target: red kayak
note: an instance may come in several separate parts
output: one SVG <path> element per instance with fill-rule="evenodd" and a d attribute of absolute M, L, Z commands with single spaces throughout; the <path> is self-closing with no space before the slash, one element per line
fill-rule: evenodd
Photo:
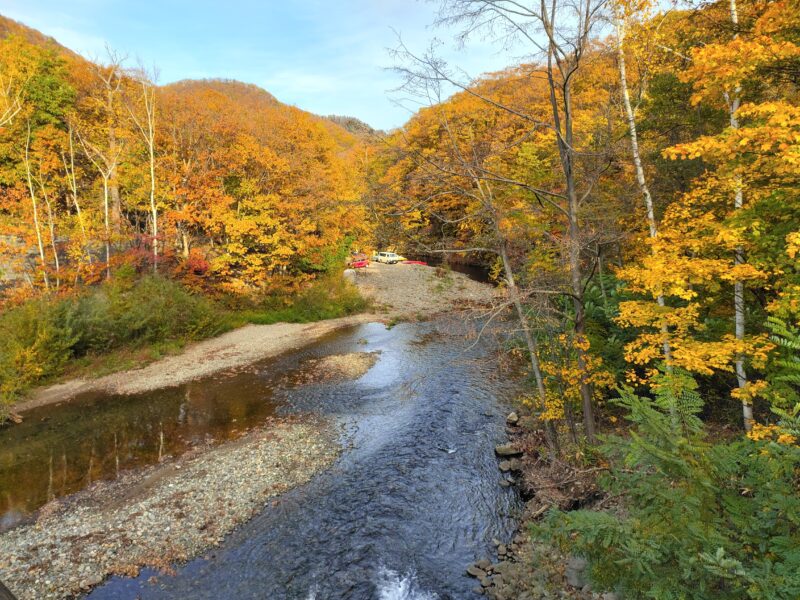
<path fill-rule="evenodd" d="M 419 265 L 424 266 L 428 266 L 428 263 L 427 263 L 423 261 L 409 260 L 405 260 L 407 261 L 403 261 L 399 264 Z"/>

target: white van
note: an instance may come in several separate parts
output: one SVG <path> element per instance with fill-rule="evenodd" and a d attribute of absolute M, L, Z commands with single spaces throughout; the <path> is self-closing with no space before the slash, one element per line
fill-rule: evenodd
<path fill-rule="evenodd" d="M 375 262 L 387 264 L 395 264 L 407 259 L 393 252 L 378 252 L 377 254 L 373 255 L 372 260 Z"/>

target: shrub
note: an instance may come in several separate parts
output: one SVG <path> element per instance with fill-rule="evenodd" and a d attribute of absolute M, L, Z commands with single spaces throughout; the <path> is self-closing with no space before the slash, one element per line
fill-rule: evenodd
<path fill-rule="evenodd" d="M 158 275 L 137 276 L 135 269 L 124 266 L 118 269 L 113 280 L 68 298 L 51 297 L 31 300 L 0 315 L 0 422 L 6 406 L 14 403 L 25 390 L 60 374 L 69 360 L 93 354 L 102 354 L 119 348 L 202 339 L 243 323 L 307 322 L 344 316 L 363 310 L 368 305 L 354 286 L 339 275 L 326 276 L 298 294 L 277 293 L 242 311 L 242 299 L 238 299 L 239 312 L 224 309 L 203 295 L 191 293 L 184 285 Z"/>
<path fill-rule="evenodd" d="M 162 277 L 150 275 L 137 280 L 134 275 L 121 269 L 114 280 L 73 297 L 63 298 L 54 297 L 31 300 L 0 315 L 0 404 L 11 404 L 28 388 L 60 373 L 70 359 L 111 350 L 126 345 L 138 345 L 176 340 L 193 340 L 215 334 L 228 325 L 223 313 L 208 299 L 190 293 L 178 284 Z"/>
<path fill-rule="evenodd" d="M 260 324 L 270 324 L 280 322 L 297 322 L 302 323 L 341 317 L 357 313 L 366 309 L 369 304 L 359 293 L 356 287 L 339 273 L 323 277 L 317 280 L 306 289 L 293 296 L 282 294 L 274 295 L 264 299 L 256 309 L 244 312 L 244 317 L 248 322 Z"/>
<path fill-rule="evenodd" d="M 43 378 L 60 371 L 72 355 L 72 348 L 77 338 L 70 324 L 62 319 L 60 303 L 41 299 L 29 301 L 20 306 L 3 313 L 0 319 L 0 414 L 3 405 L 12 403 L 20 393 Z"/>
<path fill-rule="evenodd" d="M 711 444 L 697 415 L 702 403 L 685 377 L 662 378 L 654 400 L 641 398 L 626 389 L 617 402 L 628 411 L 633 425 L 629 439 L 609 438 L 602 450 L 613 466 L 601 483 L 609 493 L 622 495 L 624 504 L 619 513 L 583 511 L 551 513 L 545 523 L 535 529 L 535 536 L 553 539 L 565 550 L 588 558 L 591 578 L 601 588 L 618 590 L 626 598 L 691 599 L 795 599 L 800 597 L 800 496 L 798 492 L 798 470 L 800 450 L 790 437 L 781 443 L 768 438 L 757 440 L 746 438 Z"/>

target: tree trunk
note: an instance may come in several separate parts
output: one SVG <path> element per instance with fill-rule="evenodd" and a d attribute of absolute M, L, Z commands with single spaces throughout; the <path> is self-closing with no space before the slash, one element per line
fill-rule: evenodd
<path fill-rule="evenodd" d="M 505 246 L 501 241 L 501 248 L 500 253 L 506 281 L 512 301 L 515 307 L 529 353 L 531 366 L 537 389 L 541 411 L 546 410 L 546 391 L 538 355 L 538 345 L 530 330 L 528 319 L 521 301 L 520 296 L 506 251 Z M 545 421 L 544 425 L 546 440 L 552 451 L 558 454 L 559 450 L 557 433 L 551 421 Z"/>
<path fill-rule="evenodd" d="M 565 76 L 564 83 L 560 88 L 562 95 L 563 125 L 556 91 L 557 87 L 553 74 L 553 52 L 552 43 L 548 53 L 547 74 L 559 156 L 566 187 L 568 222 L 568 232 L 567 249 L 569 273 L 575 319 L 574 328 L 575 338 L 581 341 L 585 339 L 585 329 L 583 277 L 580 259 L 581 249 L 579 219 L 579 205 L 573 168 L 573 139 L 571 89 L 569 80 Z M 588 382 L 582 377 L 580 387 L 585 435 L 590 442 L 594 442 L 595 432 L 592 393 Z M 587 362 L 584 349 L 579 345 L 576 350 L 578 368 L 582 375 L 586 373 Z"/>
<path fill-rule="evenodd" d="M 156 273 L 158 269 L 158 213 L 155 198 L 156 181 L 155 177 L 155 156 L 153 144 L 151 142 L 150 147 L 150 190 L 150 203 L 152 218 L 152 239 L 153 261 L 153 269 Z"/>
<path fill-rule="evenodd" d="M 111 265 L 110 267 L 111 245 L 110 238 L 111 238 L 109 210 L 109 176 L 104 174 L 103 179 L 104 205 L 105 244 L 106 264 L 106 277 L 109 281 L 111 278 Z"/>
<path fill-rule="evenodd" d="M 734 312 L 735 338 L 740 341 L 744 340 L 745 334 L 745 312 L 744 285 L 742 281 L 738 280 L 734 282 Z M 738 120 L 736 115 L 741 103 L 741 87 L 737 85 L 732 96 L 728 98 L 730 127 L 735 130 L 739 128 Z M 735 369 L 737 384 L 740 389 L 745 387 L 748 382 L 747 375 L 742 354 L 738 354 L 735 358 Z M 744 427 L 746 431 L 752 430 L 753 420 L 752 405 L 743 398 L 742 403 Z M 736 178 L 734 201 L 734 210 L 740 210 L 743 205 L 743 190 L 741 178 Z M 731 21 L 734 28 L 734 39 L 738 37 L 738 13 L 736 0 L 730 0 L 730 9 Z M 739 245 L 734 252 L 734 264 L 738 266 L 745 262 L 743 248 Z"/>
<path fill-rule="evenodd" d="M 622 15 L 617 15 L 616 20 L 617 35 L 618 41 L 617 48 L 618 64 L 623 102 L 625 108 L 629 131 L 632 156 L 635 168 L 637 183 L 645 203 L 649 229 L 649 234 L 652 239 L 657 238 L 658 230 L 654 209 L 654 205 L 642 164 L 639 148 L 637 126 L 628 88 L 624 44 L 626 34 L 624 20 Z M 662 339 L 662 347 L 666 368 L 671 371 L 671 347 L 668 328 L 666 323 L 662 323 L 661 327 Z M 663 294 L 658 294 L 656 300 L 660 307 L 665 307 L 665 299 Z"/>
<path fill-rule="evenodd" d="M 48 227 L 50 235 L 51 248 L 53 253 L 56 281 L 56 289 L 60 288 L 60 262 L 56 243 L 55 226 L 53 216 L 52 207 L 43 182 L 40 178 L 40 186 L 47 210 L 48 222 Z"/>
<path fill-rule="evenodd" d="M 185 259 L 188 259 L 190 251 L 190 244 L 189 237 L 187 233 L 183 227 L 180 229 L 182 248 L 182 254 Z"/>
<path fill-rule="evenodd" d="M 42 268 L 43 276 L 46 288 L 50 289 L 49 278 L 47 272 L 47 266 L 40 226 L 38 214 L 38 209 L 35 191 L 31 173 L 29 157 L 30 135 L 30 126 L 29 124 L 26 142 L 24 160 L 28 185 L 32 206 L 34 224 L 38 247 Z"/>
<path fill-rule="evenodd" d="M 118 182 L 117 171 L 117 160 L 110 164 L 108 176 L 111 202 L 111 215 L 115 233 L 119 234 L 121 231 L 121 200 Z M 116 88 L 112 89 L 109 82 L 109 87 L 107 92 L 108 130 L 108 157 L 118 157 L 118 142 L 116 134 L 116 116 L 114 106 L 114 96 L 117 90 Z"/>
<path fill-rule="evenodd" d="M 75 172 L 74 157 L 73 134 L 72 125 L 69 124 L 68 129 L 69 151 L 69 163 L 62 152 L 62 160 L 69 185 L 73 203 L 76 210 L 76 214 L 81 232 L 83 245 L 83 251 L 87 258 L 89 264 L 92 264 L 92 256 L 89 247 L 88 238 L 81 208 L 78 200 L 77 183 Z"/>

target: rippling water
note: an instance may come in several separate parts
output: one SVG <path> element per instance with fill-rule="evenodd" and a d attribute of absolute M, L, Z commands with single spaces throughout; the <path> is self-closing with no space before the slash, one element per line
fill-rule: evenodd
<path fill-rule="evenodd" d="M 167 575 L 146 570 L 136 579 L 115 577 L 89 595 L 93 600 L 148 598 L 318 600 L 337 599 L 438 600 L 478 598 L 472 591 L 477 583 L 464 574 L 465 565 L 492 552 L 492 538 L 507 540 L 514 529 L 519 502 L 513 490 L 501 487 L 493 446 L 503 439 L 504 396 L 509 392 L 508 384 L 496 378 L 488 339 L 474 345 L 463 336 L 463 322 L 439 321 L 426 324 L 402 324 L 390 330 L 376 323 L 343 331 L 301 352 L 257 366 L 231 379 L 245 377 L 247 394 L 260 398 L 270 411 L 323 413 L 341 423 L 347 448 L 333 468 L 287 494 L 227 537 L 223 544 Z M 291 386 L 275 374 L 301 368 L 305 358 L 357 351 L 380 351 L 378 363 L 358 381 Z M 258 381 L 270 391 L 259 391 Z"/>

